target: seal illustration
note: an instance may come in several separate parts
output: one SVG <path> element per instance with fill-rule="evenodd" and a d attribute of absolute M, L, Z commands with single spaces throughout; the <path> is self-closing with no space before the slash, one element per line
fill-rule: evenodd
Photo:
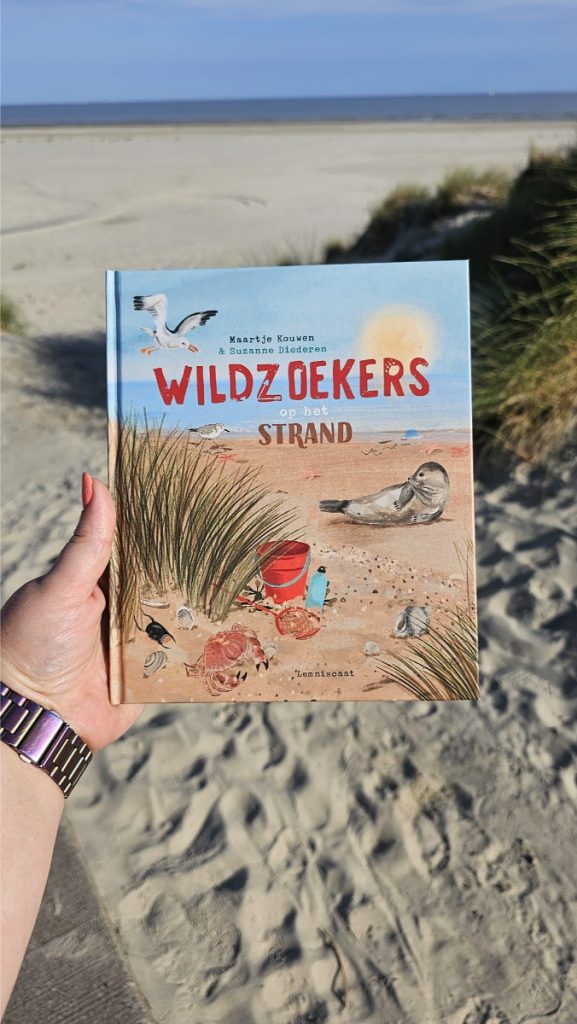
<path fill-rule="evenodd" d="M 329 499 L 320 502 L 320 510 L 324 512 L 344 514 L 355 522 L 380 526 L 391 526 L 407 524 L 421 524 L 430 523 L 440 518 L 444 511 L 448 501 L 450 488 L 449 477 L 443 466 L 435 462 L 425 462 L 405 482 L 391 485 L 378 492 L 356 499 L 333 500 Z"/>

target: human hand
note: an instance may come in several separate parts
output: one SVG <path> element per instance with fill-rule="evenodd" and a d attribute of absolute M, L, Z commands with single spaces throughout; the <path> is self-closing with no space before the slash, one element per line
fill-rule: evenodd
<path fill-rule="evenodd" d="M 109 698 L 107 640 L 102 621 L 106 600 L 99 582 L 109 562 L 115 523 L 115 509 L 108 490 L 103 483 L 83 474 L 83 511 L 74 534 L 47 575 L 20 588 L 4 606 L 1 627 L 2 649 L 1 680 L 21 694 L 58 713 L 94 751 L 124 734 L 144 709 L 142 705 L 111 705 Z"/>

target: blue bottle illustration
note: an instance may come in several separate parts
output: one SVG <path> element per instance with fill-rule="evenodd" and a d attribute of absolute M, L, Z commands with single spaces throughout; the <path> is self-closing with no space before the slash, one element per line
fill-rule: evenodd
<path fill-rule="evenodd" d="M 308 608 L 323 608 L 328 586 L 328 581 L 326 577 L 326 567 L 321 565 L 311 578 L 307 591 L 305 605 Z"/>

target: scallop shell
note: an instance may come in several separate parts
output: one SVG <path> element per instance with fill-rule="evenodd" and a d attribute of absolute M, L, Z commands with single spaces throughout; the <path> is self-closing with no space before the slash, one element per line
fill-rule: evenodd
<path fill-rule="evenodd" d="M 186 606 L 180 606 L 176 609 L 175 616 L 177 624 L 180 629 L 186 629 L 190 630 L 194 628 L 195 622 L 191 609 Z"/>
<path fill-rule="evenodd" d="M 148 654 L 145 660 L 143 670 L 143 677 L 148 678 L 163 668 L 164 668 L 168 660 L 167 655 L 164 651 L 158 650 Z"/>
<path fill-rule="evenodd" d="M 418 637 L 427 632 L 431 616 L 431 606 L 409 606 L 399 613 L 395 621 L 394 628 L 394 635 L 397 637 Z"/>

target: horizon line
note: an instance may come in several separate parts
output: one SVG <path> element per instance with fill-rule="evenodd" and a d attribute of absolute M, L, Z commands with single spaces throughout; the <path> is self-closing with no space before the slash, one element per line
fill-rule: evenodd
<path fill-rule="evenodd" d="M 165 99 L 128 99 L 124 98 L 112 100 L 94 99 L 72 102 L 68 100 L 32 101 L 16 101 L 0 103 L 1 110 L 17 107 L 47 107 L 58 106 L 65 107 L 112 106 L 125 104 L 129 105 L 191 103 L 214 104 L 218 103 L 279 102 L 335 100 L 406 99 L 454 98 L 453 97 L 494 99 L 504 97 L 561 96 L 577 96 L 577 89 L 573 89 L 537 90 L 488 90 L 465 92 L 456 91 L 446 92 L 392 93 L 308 94 L 298 94 L 271 96 L 227 96 L 206 98 L 176 97 Z"/>

